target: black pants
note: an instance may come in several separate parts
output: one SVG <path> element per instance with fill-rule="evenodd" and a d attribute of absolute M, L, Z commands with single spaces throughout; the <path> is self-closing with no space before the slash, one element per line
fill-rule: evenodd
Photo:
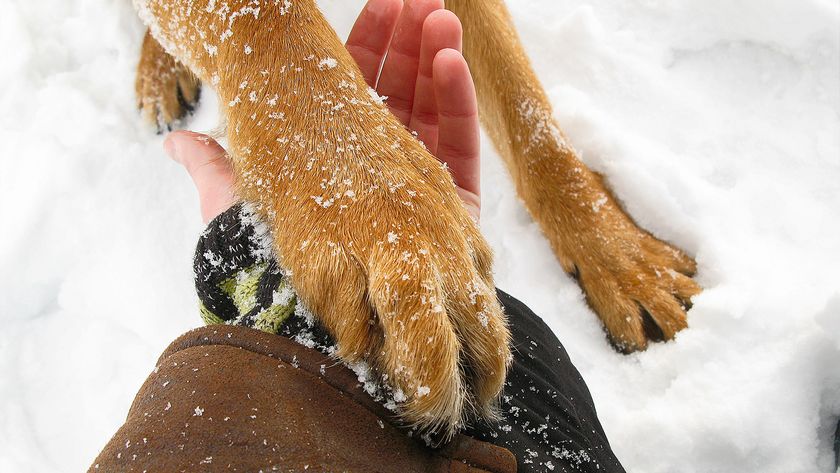
<path fill-rule="evenodd" d="M 835 433 L 834 445 L 835 455 L 835 468 L 840 469 L 840 420 L 838 423 Z"/>
<path fill-rule="evenodd" d="M 523 303 L 499 290 L 498 295 L 508 317 L 512 334 L 514 359 L 505 386 L 502 405 L 504 420 L 498 424 L 473 426 L 466 433 L 471 436 L 507 448 L 517 456 L 519 472 L 591 472 L 608 473 L 625 471 L 613 453 L 598 418 L 590 392 L 562 345 L 547 325 Z"/>

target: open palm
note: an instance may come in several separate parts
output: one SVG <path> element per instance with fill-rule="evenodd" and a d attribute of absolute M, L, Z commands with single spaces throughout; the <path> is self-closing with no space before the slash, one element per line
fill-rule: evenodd
<path fill-rule="evenodd" d="M 449 167 L 459 195 L 468 211 L 477 221 L 480 209 L 480 162 L 478 109 L 474 86 L 468 67 L 461 53 L 462 31 L 460 22 L 454 14 L 444 9 L 442 0 L 384 0 L 369 0 L 348 37 L 346 47 L 359 66 L 368 84 L 386 99 L 391 112 L 423 142 L 432 154 Z M 186 131 L 169 134 L 164 145 L 169 155 L 185 166 L 198 189 L 204 221 L 208 222 L 234 204 L 236 200 L 232 192 L 233 174 L 226 152 L 219 144 L 207 136 Z"/>

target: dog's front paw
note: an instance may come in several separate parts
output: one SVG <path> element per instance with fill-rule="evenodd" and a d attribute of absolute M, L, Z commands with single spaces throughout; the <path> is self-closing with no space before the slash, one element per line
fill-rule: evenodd
<path fill-rule="evenodd" d="M 293 200 L 289 206 L 275 206 L 273 221 L 280 223 L 272 231 L 282 266 L 291 270 L 293 283 L 301 299 L 328 330 L 337 344 L 337 356 L 350 363 L 366 361 L 393 390 L 403 419 L 423 431 L 431 431 L 448 438 L 471 417 L 492 417 L 505 378 L 510 356 L 508 328 L 492 282 L 490 249 L 453 191 L 451 180 L 436 162 L 434 176 L 412 171 L 409 162 L 393 168 L 394 174 L 408 172 L 409 176 L 388 176 L 372 185 L 330 189 L 334 198 L 320 197 Z M 369 179 L 362 175 L 347 183 Z M 442 185 L 430 185 L 430 181 L 446 183 Z"/>
<path fill-rule="evenodd" d="M 596 196 L 591 205 L 581 205 L 576 211 L 579 217 L 569 220 L 577 224 L 558 229 L 551 239 L 563 265 L 579 282 L 591 307 L 600 317 L 613 344 L 624 353 L 646 349 L 649 341 L 672 340 L 677 332 L 687 327 L 686 311 L 691 307 L 691 298 L 702 291 L 691 278 L 696 270 L 696 262 L 682 251 L 654 237 L 637 226 L 622 210 L 605 189 L 596 192 L 583 194 L 579 197 Z"/>
<path fill-rule="evenodd" d="M 145 121 L 157 127 L 158 131 L 170 130 L 193 109 L 199 98 L 201 82 L 183 65 L 179 63 L 163 49 L 157 41 L 147 32 L 142 45 L 140 61 L 138 65 L 135 86 L 138 106 Z"/>

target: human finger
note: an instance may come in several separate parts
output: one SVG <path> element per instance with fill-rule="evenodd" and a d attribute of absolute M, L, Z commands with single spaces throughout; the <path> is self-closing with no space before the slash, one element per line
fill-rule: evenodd
<path fill-rule="evenodd" d="M 402 0 L 369 0 L 358 17 L 347 39 L 346 48 L 360 68 L 368 85 L 375 88 L 384 57 L 387 51 L 403 6 Z"/>
<path fill-rule="evenodd" d="M 409 124 L 414 97 L 414 92 L 419 60 L 423 24 L 426 18 L 431 12 L 443 8 L 444 0 L 407 0 L 402 12 L 384 62 L 377 86 L 377 93 L 388 97 L 387 103 L 391 111 L 405 126 Z"/>
<path fill-rule="evenodd" d="M 234 180 L 232 167 L 225 150 L 214 140 L 208 136 L 188 131 L 177 131 L 169 134 L 164 143 L 164 149 L 171 158 L 183 165 L 192 179 L 199 195 L 202 217 L 205 224 L 232 206 L 236 201 L 233 191 Z"/>
<path fill-rule="evenodd" d="M 467 63 L 459 51 L 452 49 L 444 49 L 436 54 L 433 64 L 433 81 L 439 116 L 439 136 L 436 156 L 448 166 L 458 187 L 476 196 L 480 196 L 480 130 L 476 92 Z"/>
<path fill-rule="evenodd" d="M 438 136 L 438 112 L 433 83 L 433 61 L 439 51 L 449 48 L 460 51 L 462 44 L 462 28 L 458 17 L 453 13 L 447 10 L 437 10 L 428 15 L 423 25 L 423 29 L 419 64 L 409 128 L 417 133 L 419 138 L 432 153 L 436 153 Z"/>

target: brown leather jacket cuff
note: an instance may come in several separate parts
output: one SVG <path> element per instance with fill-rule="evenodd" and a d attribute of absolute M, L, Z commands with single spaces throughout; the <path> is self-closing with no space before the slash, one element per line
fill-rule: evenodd
<path fill-rule="evenodd" d="M 430 449 L 420 440 L 409 437 L 397 425 L 391 413 L 365 393 L 354 373 L 318 351 L 301 345 L 291 340 L 244 327 L 217 325 L 194 330 L 180 337 L 169 346 L 135 398 L 126 421 L 95 461 L 90 471 L 232 471 L 401 472 L 516 472 L 516 459 L 508 450 L 461 435 L 443 449 Z"/>

